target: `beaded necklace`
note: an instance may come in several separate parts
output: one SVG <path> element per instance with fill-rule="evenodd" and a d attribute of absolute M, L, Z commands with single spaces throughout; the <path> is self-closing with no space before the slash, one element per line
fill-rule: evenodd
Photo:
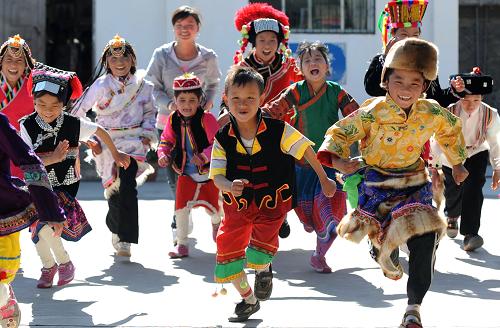
<path fill-rule="evenodd" d="M 38 134 L 37 139 L 34 145 L 33 144 L 34 149 L 36 149 L 42 144 L 44 140 L 54 137 L 54 145 L 56 145 L 57 136 L 60 129 L 64 121 L 64 113 L 60 113 L 62 114 L 56 119 L 56 126 L 54 127 L 47 123 L 38 115 L 36 116 L 35 120 L 40 128 L 45 132 L 48 132 L 45 134 L 41 134 L 43 133 Z"/>

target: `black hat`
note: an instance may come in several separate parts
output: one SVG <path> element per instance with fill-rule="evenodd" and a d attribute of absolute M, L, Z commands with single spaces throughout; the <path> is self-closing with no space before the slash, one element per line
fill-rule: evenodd
<path fill-rule="evenodd" d="M 492 92 L 493 85 L 493 81 L 492 77 L 487 75 L 483 75 L 479 67 L 474 67 L 472 73 L 464 73 L 452 75 L 450 76 L 450 80 L 456 78 L 454 77 L 460 76 L 464 81 L 465 86 L 464 95 L 483 95 L 488 94 Z"/>

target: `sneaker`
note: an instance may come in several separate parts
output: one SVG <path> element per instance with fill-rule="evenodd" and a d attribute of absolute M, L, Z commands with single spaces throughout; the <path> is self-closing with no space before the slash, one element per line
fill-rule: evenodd
<path fill-rule="evenodd" d="M 52 287 L 53 283 L 53 280 L 55 275 L 58 270 L 58 268 L 57 264 L 53 264 L 55 265 L 50 268 L 42 268 L 41 271 L 42 273 L 39 279 L 37 284 L 37 288 L 48 288 Z"/>
<path fill-rule="evenodd" d="M 174 250 L 168 253 L 169 257 L 173 259 L 182 258 L 187 257 L 189 254 L 189 249 L 187 245 L 178 244 Z"/>
<path fill-rule="evenodd" d="M 323 273 L 331 273 L 332 271 L 331 267 L 329 267 L 324 256 L 320 256 L 313 254 L 310 259 L 310 263 L 312 267 L 316 272 Z"/>
<path fill-rule="evenodd" d="M 459 229 L 458 224 L 458 218 L 454 218 L 448 217 L 447 220 L 447 230 L 446 232 L 448 237 L 451 238 L 455 238 L 458 234 Z"/>
<path fill-rule="evenodd" d="M 282 224 L 279 231 L 279 237 L 285 239 L 283 238 L 287 238 L 290 234 L 290 227 L 288 223 L 286 217 Z"/>
<path fill-rule="evenodd" d="M 10 296 L 7 304 L 0 308 L 0 326 L 3 328 L 14 328 L 19 327 L 21 316 L 20 309 L 14 294 L 11 286 L 9 284 L 9 290 Z"/>
<path fill-rule="evenodd" d="M 66 285 L 74 279 L 75 269 L 74 264 L 70 261 L 64 264 L 60 264 L 58 268 L 58 273 L 59 279 L 57 285 L 60 286 Z"/>
<path fill-rule="evenodd" d="M 112 234 L 112 244 L 115 250 L 118 251 L 118 245 L 120 241 L 120 239 L 118 235 L 113 233 Z"/>
<path fill-rule="evenodd" d="M 264 301 L 269 299 L 271 295 L 273 287 L 273 283 L 272 281 L 273 277 L 272 268 L 270 264 L 268 271 L 256 272 L 254 286 L 254 293 L 256 298 L 261 301 Z"/>
<path fill-rule="evenodd" d="M 248 320 L 251 315 L 255 313 L 260 309 L 260 305 L 259 300 L 254 304 L 247 303 L 244 299 L 241 302 L 236 305 L 235 310 L 234 312 L 236 316 L 228 318 L 229 322 L 243 322 Z"/>
<path fill-rule="evenodd" d="M 404 315 L 401 325 L 398 327 L 403 328 L 423 328 L 419 312 L 415 311 L 411 310 L 413 311 L 407 311 Z"/>
<path fill-rule="evenodd" d="M 464 238 L 464 250 L 467 251 L 473 251 L 481 247 L 484 243 L 483 239 L 481 236 L 477 235 L 466 235 Z"/>
<path fill-rule="evenodd" d="M 212 233 L 213 241 L 216 242 L 216 239 L 218 231 L 220 224 L 221 223 L 216 223 L 218 224 L 212 224 Z"/>
<path fill-rule="evenodd" d="M 116 254 L 117 256 L 130 257 L 131 257 L 131 252 L 130 247 L 131 249 L 130 243 L 126 242 L 119 242 L 117 246 L 118 246 L 118 248 Z"/>

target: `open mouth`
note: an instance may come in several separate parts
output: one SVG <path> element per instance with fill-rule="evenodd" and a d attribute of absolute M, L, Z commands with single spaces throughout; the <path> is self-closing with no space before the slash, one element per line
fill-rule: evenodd
<path fill-rule="evenodd" d="M 403 101 L 409 101 L 411 98 L 411 96 L 398 96 L 399 99 Z"/>
<path fill-rule="evenodd" d="M 14 70 L 8 69 L 8 71 L 7 69 L 8 73 L 15 75 L 18 74 L 18 70 Z"/>
<path fill-rule="evenodd" d="M 264 51 L 261 53 L 265 56 L 270 56 L 272 53 L 272 51 Z"/>
<path fill-rule="evenodd" d="M 316 76 L 319 75 L 320 72 L 319 69 L 312 69 L 310 72 L 310 73 L 312 76 Z"/>

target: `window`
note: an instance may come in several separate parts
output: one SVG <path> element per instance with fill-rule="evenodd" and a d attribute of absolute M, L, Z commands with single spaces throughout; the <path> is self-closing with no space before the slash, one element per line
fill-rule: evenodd
<path fill-rule="evenodd" d="M 272 0 L 265 1 L 277 9 L 285 11 L 289 18 L 291 27 L 294 33 L 375 33 L 375 0 Z M 249 3 L 258 2 L 263 2 L 260 0 L 250 0 Z"/>

